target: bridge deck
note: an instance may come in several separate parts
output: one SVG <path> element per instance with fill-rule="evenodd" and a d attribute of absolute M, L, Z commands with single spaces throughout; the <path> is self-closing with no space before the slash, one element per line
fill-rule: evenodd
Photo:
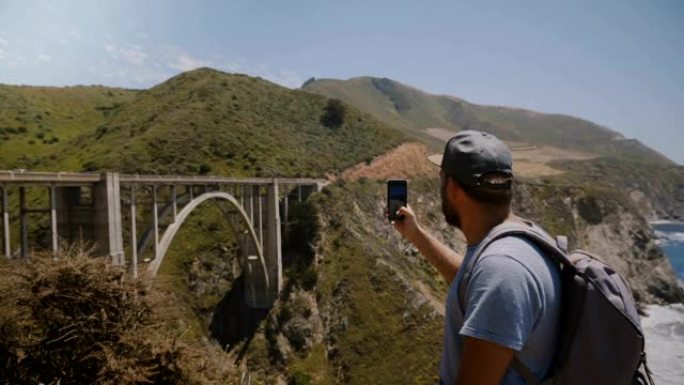
<path fill-rule="evenodd" d="M 245 178 L 210 176 L 157 175 L 120 174 L 118 182 L 125 184 L 168 185 L 172 184 L 181 185 L 226 184 L 249 185 L 267 185 L 275 181 L 280 184 L 303 185 L 327 184 L 325 179 L 301 178 L 255 178 L 251 177 Z M 38 184 L 71 185 L 87 185 L 96 183 L 105 180 L 105 174 L 91 173 L 51 172 L 6 171 L 0 169 L 0 184 Z"/>

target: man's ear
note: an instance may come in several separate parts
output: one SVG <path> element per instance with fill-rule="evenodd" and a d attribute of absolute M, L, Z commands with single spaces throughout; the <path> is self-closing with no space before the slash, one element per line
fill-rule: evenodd
<path fill-rule="evenodd" d="M 464 196 L 464 192 L 462 188 L 453 178 L 449 177 L 447 180 L 447 194 L 449 194 L 449 200 L 454 203 L 458 202 L 462 200 Z"/>

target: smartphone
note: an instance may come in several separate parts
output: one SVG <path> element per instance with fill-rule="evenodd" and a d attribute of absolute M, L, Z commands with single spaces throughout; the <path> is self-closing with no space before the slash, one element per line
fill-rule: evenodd
<path fill-rule="evenodd" d="M 389 180 L 387 183 L 387 195 L 389 219 L 391 221 L 404 219 L 404 215 L 396 215 L 396 211 L 403 206 L 407 205 L 407 180 Z"/>

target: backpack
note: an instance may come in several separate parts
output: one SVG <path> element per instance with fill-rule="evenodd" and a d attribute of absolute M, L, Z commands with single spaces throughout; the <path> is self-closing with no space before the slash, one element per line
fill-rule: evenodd
<path fill-rule="evenodd" d="M 511 366 L 529 385 L 655 385 L 647 365 L 644 347 L 645 341 L 635 303 L 630 291 L 622 278 L 616 272 L 587 251 L 577 250 L 567 255 L 567 238 L 561 236 L 554 240 L 531 222 L 521 218 L 521 222 L 506 222 L 494 228 L 480 244 L 466 266 L 458 288 L 461 310 L 465 309 L 465 291 L 473 267 L 485 249 L 497 239 L 513 236 L 525 238 L 539 247 L 543 254 L 560 265 L 560 276 L 562 288 L 562 299 L 558 345 L 547 377 L 539 380 L 527 366 L 514 356 Z"/>

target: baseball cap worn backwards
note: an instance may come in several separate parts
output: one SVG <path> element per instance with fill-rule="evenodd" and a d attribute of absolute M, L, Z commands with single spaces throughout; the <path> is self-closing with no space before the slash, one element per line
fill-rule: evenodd
<path fill-rule="evenodd" d="M 500 140 L 493 135 L 481 131 L 467 130 L 458 133 L 447 142 L 443 155 L 433 155 L 428 158 L 431 162 L 441 167 L 444 172 L 460 183 L 477 186 L 482 184 L 482 176 L 491 173 L 502 174 L 512 178 L 512 156 L 508 147 Z"/>

